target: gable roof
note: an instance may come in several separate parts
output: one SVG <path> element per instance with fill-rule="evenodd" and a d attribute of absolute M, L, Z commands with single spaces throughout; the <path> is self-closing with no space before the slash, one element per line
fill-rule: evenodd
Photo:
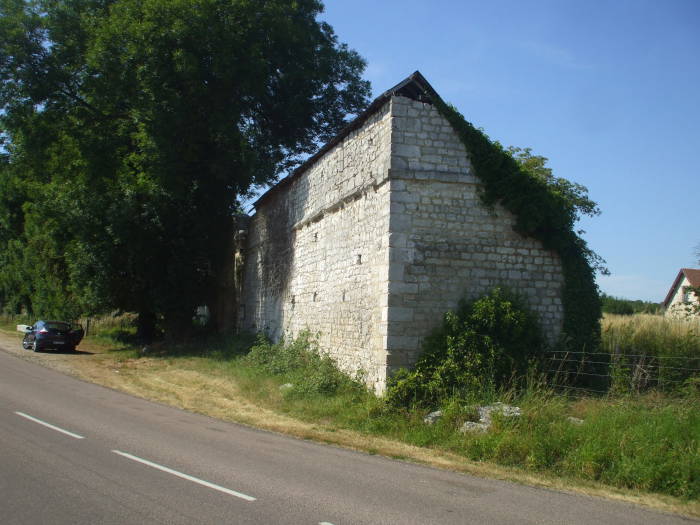
<path fill-rule="evenodd" d="M 672 299 L 678 286 L 681 281 L 683 276 L 687 278 L 689 282 L 691 287 L 700 287 L 700 269 L 696 269 L 682 268 L 679 272 L 674 281 L 663 303 L 664 307 L 668 307 L 668 305 Z"/>
<path fill-rule="evenodd" d="M 316 161 L 345 138 L 353 131 L 359 128 L 393 96 L 401 96 L 422 102 L 430 103 L 441 98 L 419 71 L 416 71 L 408 77 L 374 99 L 367 109 L 359 115 L 346 126 L 332 139 L 291 173 L 269 189 L 252 204 L 256 209 L 273 194 L 277 192 L 310 168 Z"/>

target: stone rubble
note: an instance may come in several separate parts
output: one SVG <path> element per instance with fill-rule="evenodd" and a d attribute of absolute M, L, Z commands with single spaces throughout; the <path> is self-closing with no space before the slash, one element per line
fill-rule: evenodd
<path fill-rule="evenodd" d="M 490 422 L 489 424 L 478 422 L 466 421 L 459 430 L 463 433 L 472 432 L 482 432 L 482 433 L 487 431 L 490 425 Z"/>
<path fill-rule="evenodd" d="M 441 410 L 437 410 L 430 413 L 426 416 L 424 417 L 423 422 L 426 424 L 431 425 L 433 424 L 439 419 L 443 416 L 443 412 Z"/>
<path fill-rule="evenodd" d="M 490 427 L 492 423 L 492 414 L 498 413 L 505 417 L 518 417 L 522 415 L 522 411 L 519 407 L 508 405 L 501 402 L 497 402 L 490 405 L 476 407 L 480 417 L 478 422 L 466 421 L 459 430 L 463 433 L 470 432 L 486 432 Z"/>
<path fill-rule="evenodd" d="M 509 405 L 501 402 L 497 402 L 490 405 L 480 406 L 476 407 L 480 418 L 478 422 L 470 421 L 465 421 L 459 430 L 462 433 L 475 433 L 479 432 L 483 433 L 488 431 L 492 423 L 492 415 L 496 413 L 500 414 L 504 417 L 520 417 L 522 414 L 520 407 Z M 424 424 L 432 425 L 443 416 L 443 410 L 439 410 L 428 413 L 423 419 Z M 574 425 L 582 425 L 585 420 L 572 416 L 568 416 L 567 421 Z"/>

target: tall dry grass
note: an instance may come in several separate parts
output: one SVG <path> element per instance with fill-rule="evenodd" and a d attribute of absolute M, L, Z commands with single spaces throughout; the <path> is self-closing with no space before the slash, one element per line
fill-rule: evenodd
<path fill-rule="evenodd" d="M 683 320 L 648 314 L 622 315 L 606 314 L 602 321 L 602 349 L 612 354 L 621 353 L 628 355 L 666 356 L 673 357 L 700 357 L 700 320 Z"/>
<path fill-rule="evenodd" d="M 609 354 L 609 364 L 608 369 L 611 391 L 615 393 L 641 392 L 655 389 L 678 394 L 695 393 L 700 389 L 700 320 L 683 320 L 648 314 L 638 314 L 630 316 L 609 314 L 604 317 L 602 325 L 602 352 Z"/>

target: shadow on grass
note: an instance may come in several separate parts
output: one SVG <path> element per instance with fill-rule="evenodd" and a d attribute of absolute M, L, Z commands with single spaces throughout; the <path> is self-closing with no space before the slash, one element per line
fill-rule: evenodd
<path fill-rule="evenodd" d="M 256 335 L 248 333 L 235 334 L 231 333 L 216 334 L 203 330 L 198 331 L 185 341 L 170 341 L 166 339 L 158 339 L 149 344 L 139 343 L 133 331 L 119 329 L 100 332 L 91 337 L 102 345 L 112 346 L 106 352 L 115 352 L 132 351 L 141 357 L 172 358 L 199 357 L 225 361 L 247 354 L 256 341 Z"/>
<path fill-rule="evenodd" d="M 94 334 L 93 337 L 118 343 L 128 346 L 138 346 L 138 340 L 134 329 L 126 328 L 111 328 L 113 329 L 101 330 Z"/>
<path fill-rule="evenodd" d="M 187 341 L 175 342 L 166 340 L 158 341 L 150 345 L 140 347 L 141 354 L 145 356 L 170 358 L 175 357 L 203 357 L 223 361 L 230 360 L 248 353 L 256 340 L 256 335 L 248 333 L 232 334 L 214 334 L 202 331 L 196 334 Z"/>

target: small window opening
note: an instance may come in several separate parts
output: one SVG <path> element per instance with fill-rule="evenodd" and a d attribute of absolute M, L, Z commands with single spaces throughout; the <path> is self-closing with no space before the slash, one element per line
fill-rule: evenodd
<path fill-rule="evenodd" d="M 356 264 L 360 265 L 361 263 L 362 265 L 362 256 L 361 254 L 357 254 L 356 259 Z"/>

